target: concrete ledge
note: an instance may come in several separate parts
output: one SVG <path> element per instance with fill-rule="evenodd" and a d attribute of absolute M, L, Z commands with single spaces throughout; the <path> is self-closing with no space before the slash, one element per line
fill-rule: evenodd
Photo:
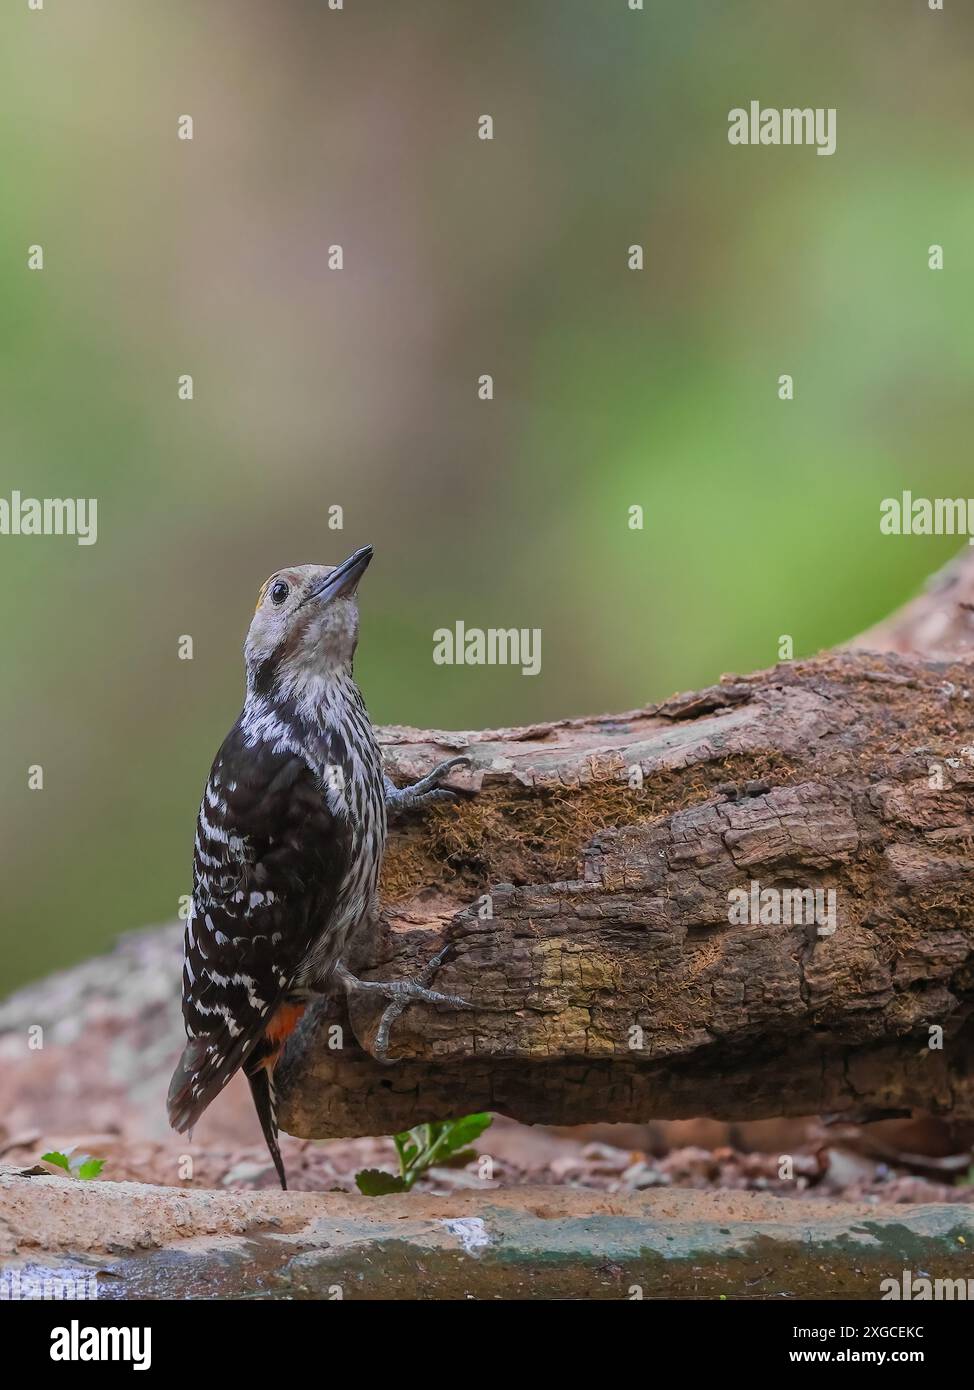
<path fill-rule="evenodd" d="M 519 1188 L 432 1198 L 413 1194 L 371 1200 L 339 1193 L 222 1192 L 20 1175 L 0 1168 L 0 1271 L 28 1274 L 50 1269 L 95 1273 L 99 1298 L 200 1298 L 587 1299 L 642 1298 L 879 1299 L 881 1279 L 923 1270 L 932 1277 L 974 1279 L 974 1210 L 964 1205 L 878 1206 L 781 1199 L 757 1193 L 652 1192 L 624 1198 L 575 1189 Z"/>

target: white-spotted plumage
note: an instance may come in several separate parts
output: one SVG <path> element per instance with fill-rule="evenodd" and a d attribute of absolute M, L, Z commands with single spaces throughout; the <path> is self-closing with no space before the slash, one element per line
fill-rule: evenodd
<path fill-rule="evenodd" d="M 195 838 L 193 897 L 184 940 L 183 1009 L 189 1041 L 170 1089 L 170 1116 L 175 1128 L 188 1129 L 239 1066 L 246 1069 L 269 1144 L 283 1178 L 273 1134 L 275 1102 L 266 1063 L 277 1054 L 279 1013 L 325 985 L 350 936 L 373 909 L 386 832 L 386 812 L 380 752 L 350 666 L 357 636 L 357 611 L 347 591 L 327 591 L 333 575 L 356 571 L 350 561 L 336 572 L 316 566 L 281 572 L 264 586 L 246 646 L 248 681 L 243 710 L 215 759 L 201 799 Z"/>

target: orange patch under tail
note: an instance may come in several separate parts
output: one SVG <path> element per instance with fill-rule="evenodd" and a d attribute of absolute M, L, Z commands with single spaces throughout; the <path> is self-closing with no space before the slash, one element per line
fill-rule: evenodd
<path fill-rule="evenodd" d="M 278 1007 L 268 1022 L 263 1035 L 263 1040 L 268 1049 L 267 1056 L 261 1060 L 261 1065 L 272 1068 L 276 1063 L 286 1039 L 294 1032 L 307 1007 L 305 1003 L 284 1003 Z"/>

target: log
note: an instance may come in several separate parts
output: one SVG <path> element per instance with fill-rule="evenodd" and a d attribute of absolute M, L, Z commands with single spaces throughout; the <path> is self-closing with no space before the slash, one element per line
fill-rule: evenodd
<path fill-rule="evenodd" d="M 471 751 L 475 766 L 455 783 L 479 789 L 473 798 L 394 827 L 383 882 L 385 912 L 359 943 L 359 957 L 372 977 L 409 972 L 449 940 L 454 952 L 435 982 L 465 995 L 478 1007 L 464 1014 L 413 1005 L 392 1030 L 394 1066 L 381 1066 L 368 1052 L 376 1015 L 361 998 L 349 1019 L 343 999 L 314 1007 L 278 1069 L 283 1126 L 300 1136 L 381 1134 L 485 1105 L 527 1121 L 577 1122 L 707 1115 L 731 1120 L 836 1111 L 854 1118 L 914 1108 L 971 1117 L 970 771 L 974 548 L 968 547 L 915 600 L 854 643 L 885 654 L 846 652 L 738 679 L 628 715 L 469 734 L 390 729 L 382 732 L 392 774 L 409 781 L 450 752 Z M 8 1129 L 55 1134 L 82 1127 L 164 1137 L 166 1085 L 183 1040 L 178 1007 L 180 924 L 126 935 L 112 952 L 30 986 L 0 1005 L 0 1098 Z M 755 880 L 766 886 L 835 887 L 838 930 L 828 938 L 799 926 L 730 924 L 726 892 Z M 252 1106 L 241 1081 L 204 1118 L 208 1140 L 233 1147 L 253 1137 Z M 931 1025 L 945 1028 L 943 1049 L 929 1048 Z M 628 768 L 639 765 L 644 785 L 630 788 Z M 42 1026 L 43 1051 L 28 1040 Z"/>
<path fill-rule="evenodd" d="M 434 986 L 469 1000 L 470 1010 L 414 1005 L 393 1025 L 390 1065 L 369 1053 L 380 1009 L 366 994 L 321 1000 L 309 1012 L 278 1065 L 279 1117 L 285 1131 L 305 1138 L 384 1133 L 478 1109 L 493 1109 L 519 1120 L 560 1125 L 700 1116 L 736 1119 L 832 1112 L 872 1117 L 918 1109 L 974 1118 L 974 671 L 968 659 L 938 660 L 891 652 L 847 651 L 780 666 L 625 714 L 469 734 L 394 728 L 381 732 L 390 774 L 409 781 L 458 750 L 472 758 L 452 783 L 468 795 L 401 824 L 391 836 L 383 880 L 383 911 L 357 942 L 359 974 L 391 979 L 414 971 L 446 944 L 451 948 Z M 834 921 L 757 920 L 733 921 L 732 894 L 752 886 L 834 894 Z"/>

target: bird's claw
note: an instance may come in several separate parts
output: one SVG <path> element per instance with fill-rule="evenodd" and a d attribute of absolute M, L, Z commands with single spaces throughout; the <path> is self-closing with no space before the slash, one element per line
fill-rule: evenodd
<path fill-rule="evenodd" d="M 388 808 L 392 811 L 404 811 L 438 802 L 458 800 L 458 792 L 439 786 L 442 781 L 455 766 L 469 765 L 471 760 L 468 754 L 461 754 L 441 762 L 426 775 L 411 785 L 401 788 L 396 787 L 389 779 L 385 778 L 386 800 Z"/>
<path fill-rule="evenodd" d="M 469 765 L 470 761 L 469 755 L 464 754 L 455 756 L 440 763 L 428 774 L 408 789 L 420 795 L 431 794 L 454 767 L 462 765 Z"/>
<path fill-rule="evenodd" d="M 389 1001 L 380 1018 L 372 1048 L 373 1055 L 380 1061 L 387 1061 L 391 1026 L 412 1002 L 418 1001 L 433 1004 L 444 1004 L 457 1008 L 473 1008 L 470 1002 L 458 996 L 445 994 L 427 987 L 449 953 L 450 947 L 446 946 L 418 972 L 395 981 L 383 981 L 362 980 L 351 974 L 342 963 L 336 969 L 336 973 L 347 990 L 352 989 L 385 994 Z"/>

